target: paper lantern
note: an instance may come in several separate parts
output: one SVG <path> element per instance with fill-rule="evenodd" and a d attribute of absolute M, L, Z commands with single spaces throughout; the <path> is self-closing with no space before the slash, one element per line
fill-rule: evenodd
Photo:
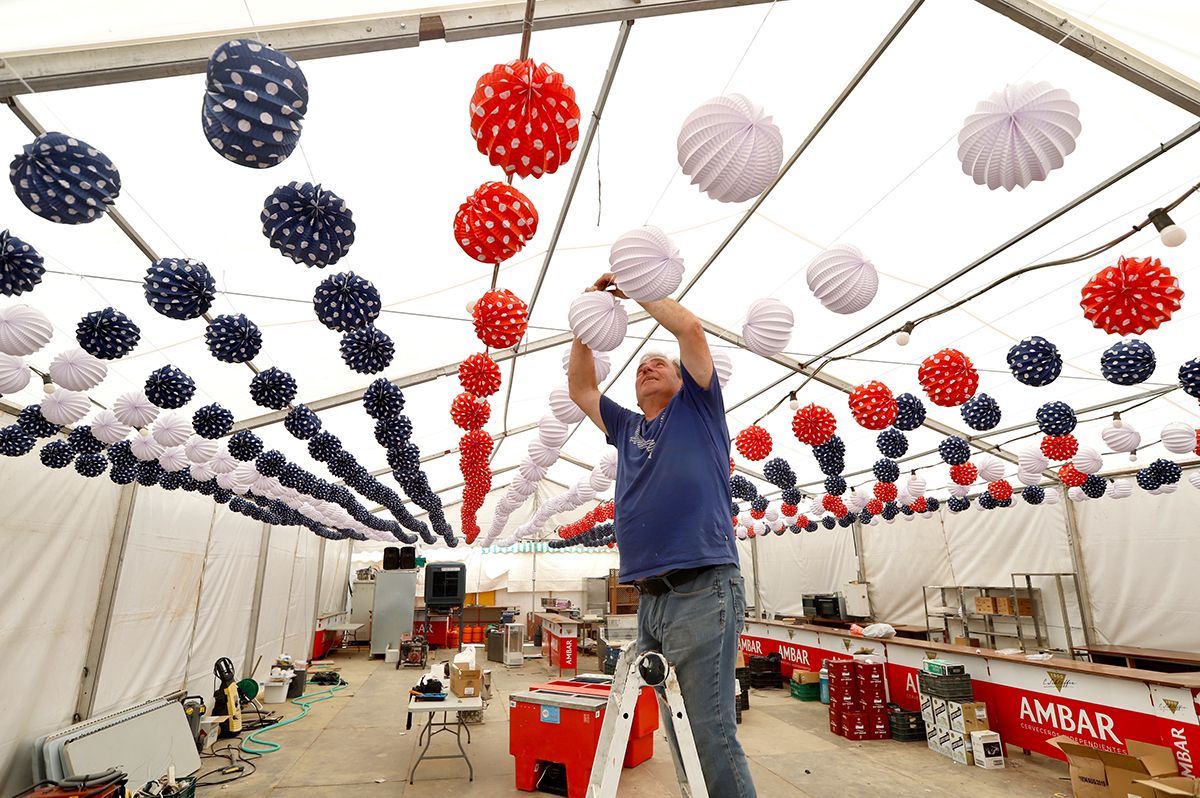
<path fill-rule="evenodd" d="M 604 352 L 593 351 L 592 354 L 597 384 L 602 383 L 611 371 L 611 362 L 608 354 Z M 562 360 L 562 365 L 564 373 L 568 372 L 572 346 L 568 346 L 563 353 Z M 716 358 L 714 354 L 714 363 L 716 362 Z"/>
<path fill-rule="evenodd" d="M 52 424 L 60 426 L 74 424 L 84 417 L 91 408 L 91 402 L 85 394 L 71 390 L 57 389 L 48 394 L 41 403 L 41 412 L 44 418 Z"/>
<path fill-rule="evenodd" d="M 960 405 L 976 393 L 979 379 L 978 373 L 969 358 L 960 351 L 946 348 L 923 360 L 918 372 L 918 379 L 932 402 L 938 406 L 951 407 Z"/>
<path fill-rule="evenodd" d="M 1057 347 L 1046 339 L 1039 336 L 1033 336 L 1021 340 L 1010 349 L 1007 356 L 1007 363 L 1015 379 L 1023 384 L 1035 387 L 1042 387 L 1055 381 L 1061 373 L 1063 362 Z"/>
<path fill-rule="evenodd" d="M 1164 426 L 1160 436 L 1164 447 L 1171 453 L 1180 454 L 1191 454 L 1197 447 L 1197 434 L 1195 428 L 1182 422 L 1173 422 Z"/>
<path fill-rule="evenodd" d="M 229 453 L 234 459 L 244 462 L 248 462 L 257 458 L 263 452 L 263 445 L 260 437 L 250 430 L 241 430 L 231 436 L 227 444 Z M 332 440 L 337 441 L 333 436 L 329 436 Z M 337 447 L 340 451 L 340 441 Z M 312 449 L 310 441 L 310 454 Z"/>
<path fill-rule="evenodd" d="M 492 166 L 500 166 L 506 174 L 536 178 L 553 173 L 568 160 L 578 142 L 580 114 L 573 89 L 565 83 L 564 77 L 546 64 L 538 64 L 530 58 L 497 65 L 479 78 L 470 102 L 470 127 L 479 152 L 487 156 Z"/>
<path fill-rule="evenodd" d="M 365 374 L 377 373 L 383 370 L 391 363 L 395 353 L 395 347 L 391 338 L 372 324 L 361 328 L 347 331 L 341 339 L 340 350 L 343 361 L 354 371 Z"/>
<path fill-rule="evenodd" d="M 107 376 L 107 367 L 104 362 L 79 348 L 75 348 L 61 353 L 52 360 L 48 369 L 51 379 L 55 384 L 72 391 L 87 391 L 99 385 Z"/>
<path fill-rule="evenodd" d="M 215 475 L 211 467 L 211 463 L 193 463 L 189 468 L 189 475 L 194 481 L 201 482 L 214 478 Z M 232 461 L 227 452 L 223 456 Z"/>
<path fill-rule="evenodd" d="M 879 501 L 886 502 L 890 502 L 894 501 L 898 494 L 897 487 L 892 483 L 883 481 L 874 483 L 873 490 L 873 494 Z"/>
<path fill-rule="evenodd" d="M 1069 434 L 1060 436 L 1046 436 L 1040 444 L 1042 453 L 1051 461 L 1061 462 L 1072 459 L 1078 451 L 1079 445 L 1075 437 Z"/>
<path fill-rule="evenodd" d="M 1173 484 L 1179 482 L 1182 476 L 1182 471 L 1180 466 L 1176 463 L 1170 460 L 1160 458 L 1154 461 L 1149 467 L 1159 479 L 1162 484 Z"/>
<path fill-rule="evenodd" d="M 1186 362 L 1179 368 L 1178 377 L 1184 392 L 1189 395 L 1195 397 L 1200 398 L 1200 357 Z"/>
<path fill-rule="evenodd" d="M 728 353 L 724 349 L 710 348 L 710 352 L 713 363 L 714 371 L 718 379 L 718 383 L 720 388 L 724 389 L 730 378 L 732 373 L 732 362 Z"/>
<path fill-rule="evenodd" d="M 548 468 L 556 462 L 558 458 L 558 450 L 549 448 L 539 440 L 534 440 L 529 445 L 527 449 L 528 455 L 533 463 L 543 468 Z"/>
<path fill-rule="evenodd" d="M 143 434 L 134 437 L 131 442 L 131 452 L 136 459 L 143 462 L 152 460 L 156 460 L 159 455 L 164 451 L 164 447 L 159 444 L 151 437 Z"/>
<path fill-rule="evenodd" d="M 285 429 L 294 437 L 301 440 L 307 440 L 320 431 L 322 425 L 318 415 L 305 405 L 298 405 L 290 411 L 284 420 Z"/>
<path fill-rule="evenodd" d="M 1018 466 L 1020 470 L 1025 471 L 1040 472 L 1045 470 L 1048 466 L 1048 461 L 1045 455 L 1038 448 L 1030 446 L 1026 448 L 1019 454 L 1018 461 Z"/>
<path fill-rule="evenodd" d="M 891 390 L 885 385 L 875 380 L 853 388 L 848 398 L 849 407 L 857 423 L 869 430 L 880 430 L 889 426 L 896 420 L 897 406 Z"/>
<path fill-rule="evenodd" d="M 10 181 L 19 199 L 29 210 L 49 221 L 66 224 L 88 223 L 101 217 L 118 196 L 121 188 L 119 172 L 104 154 L 85 142 L 59 132 L 50 131 L 40 135 L 15 156 L 10 165 Z"/>
<path fill-rule="evenodd" d="M 988 484 L 987 491 L 992 497 L 998 501 L 1003 501 L 1012 497 L 1013 491 L 1011 484 L 1003 480 L 992 481 Z"/>
<path fill-rule="evenodd" d="M 1089 498 L 1096 499 L 1104 497 L 1106 494 L 1109 481 L 1097 475 L 1089 475 L 1087 479 L 1081 487 L 1083 491 Z"/>
<path fill-rule="evenodd" d="M 101 454 L 81 454 L 76 458 L 75 465 L 76 471 L 81 475 L 90 478 L 95 478 L 101 476 L 107 468 L 108 464 L 107 460 Z"/>
<path fill-rule="evenodd" d="M 1095 275 L 1082 289 L 1081 305 L 1085 316 L 1095 327 L 1108 333 L 1121 335 L 1140 334 L 1157 328 L 1171 318 L 1173 313 L 1179 309 L 1184 295 L 1177 278 L 1156 258 L 1130 258 L 1120 257 L 1116 265 L 1107 267 Z"/>
<path fill-rule="evenodd" d="M 17 424 L 27 433 L 36 438 L 51 437 L 58 433 L 60 425 L 52 423 L 43 416 L 39 405 L 27 405 L 18 413 Z"/>
<path fill-rule="evenodd" d="M 371 282 L 349 271 L 329 276 L 318 285 L 314 295 L 314 309 L 319 320 L 329 329 L 340 332 L 361 328 L 370 324 L 378 317 L 381 310 L 381 299 L 378 291 Z"/>
<path fill-rule="evenodd" d="M 32 374 L 31 370 L 22 358 L 0 352 L 0 395 L 13 394 L 22 390 L 29 384 Z"/>
<path fill-rule="evenodd" d="M 997 458 L 989 454 L 980 454 L 975 463 L 980 479 L 985 482 L 991 482 L 1003 479 L 1005 470 L 1005 464 Z"/>
<path fill-rule="evenodd" d="M 506 289 L 488 291 L 474 304 L 472 314 L 476 334 L 484 344 L 490 347 L 501 349 L 516 345 L 526 332 L 528 324 L 528 309 L 526 304 L 512 292 Z"/>
<path fill-rule="evenodd" d="M 179 472 L 190 467 L 190 463 L 182 446 L 173 446 L 165 449 L 158 457 L 158 463 L 163 470 L 169 472 Z"/>
<path fill-rule="evenodd" d="M 950 470 L 950 474 L 952 481 L 959 485 L 967 486 L 973 484 L 978 477 L 978 472 L 976 466 L 969 462 L 953 465 Z"/>
<path fill-rule="evenodd" d="M 970 447 L 965 439 L 955 436 L 951 436 L 942 440 L 938 446 L 938 451 L 942 460 L 949 465 L 958 465 L 967 462 L 970 457 Z"/>
<path fill-rule="evenodd" d="M 1136 480 L 1138 487 L 1146 491 L 1157 491 L 1162 485 L 1161 479 L 1151 466 L 1138 471 L 1136 475 Z"/>
<path fill-rule="evenodd" d="M 215 441 L 197 435 L 193 435 L 188 438 L 183 447 L 186 458 L 193 463 L 207 463 L 215 457 L 219 449 L 219 444 Z"/>
<path fill-rule="evenodd" d="M 958 155 L 964 174 L 970 175 L 977 185 L 986 185 L 993 190 L 1003 187 L 1007 191 L 1046 179 L 1050 171 L 1063 165 L 1066 156 L 1074 151 L 1076 138 L 1081 130 L 1078 105 L 1071 101 L 1069 93 L 1044 82 L 1010 84 L 977 104 L 975 112 L 966 118 L 958 136 Z"/>
<path fill-rule="evenodd" d="M 545 415 L 538 422 L 538 437 L 548 448 L 559 449 L 564 445 L 569 434 L 569 427 L 552 415 Z"/>
<path fill-rule="evenodd" d="M 41 281 L 45 271 L 43 257 L 29 244 L 10 234 L 8 230 L 2 230 L 0 234 L 0 292 L 7 296 L 17 296 L 33 290 Z"/>
<path fill-rule="evenodd" d="M 127 437 L 132 430 L 132 427 L 122 422 L 112 410 L 105 409 L 98 412 L 93 418 L 90 423 L 92 435 L 98 440 L 107 445 L 113 446 Z M 56 394 L 64 392 L 55 391 Z M 115 447 L 112 452 L 116 451 Z"/>
<path fill-rule="evenodd" d="M 401 413 L 405 404 L 403 393 L 399 387 L 384 378 L 379 378 L 372 383 L 363 394 L 363 406 L 368 415 L 376 419 L 388 418 L 393 417 Z"/>
<path fill-rule="evenodd" d="M 16 357 L 30 355 L 41 349 L 53 337 L 53 326 L 45 315 L 33 307 L 23 304 L 16 304 L 0 308 L 0 353 Z"/>
<path fill-rule="evenodd" d="M 215 281 L 204 264 L 195 260 L 183 258 L 165 258 L 157 261 L 148 268 L 143 284 L 146 301 L 157 312 L 172 319 L 185 320 L 198 318 L 209 310 L 215 297 L 216 288 Z"/>
<path fill-rule="evenodd" d="M 906 436 L 895 427 L 891 427 L 879 433 L 876 440 L 879 451 L 886 457 L 897 459 L 905 455 L 908 449 L 908 441 Z"/>
<path fill-rule="evenodd" d="M 961 406 L 960 411 L 965 423 L 972 429 L 979 431 L 985 431 L 995 428 L 1001 420 L 1001 411 L 995 399 L 985 393 L 978 393 Z"/>
<path fill-rule="evenodd" d="M 499 366 L 485 353 L 476 353 L 468 357 L 461 362 L 458 369 L 458 377 L 463 390 L 481 397 L 486 397 L 492 395 L 499 389 L 501 382 L 501 375 Z"/>
<path fill-rule="evenodd" d="M 1112 452 L 1133 452 L 1141 446 L 1141 435 L 1126 422 L 1121 422 L 1119 426 L 1115 423 L 1105 427 L 1101 434 L 1102 439 Z"/>
<path fill-rule="evenodd" d="M 764 464 L 763 473 L 767 481 L 779 488 L 784 489 L 795 486 L 796 482 L 796 474 L 784 458 L 776 457 Z M 837 496 L 846 489 L 843 479 L 841 490 L 835 492 Z"/>
<path fill-rule="evenodd" d="M 1146 343 L 1138 339 L 1129 339 L 1117 343 L 1105 350 L 1101 357 L 1101 373 L 1106 380 L 1115 384 L 1127 386 L 1141 383 L 1148 379 L 1156 369 L 1156 359 L 1152 348 Z"/>
<path fill-rule="evenodd" d="M 1177 491 L 1178 487 L 1178 483 L 1165 483 L 1160 485 L 1158 489 L 1151 492 L 1157 495 L 1168 495 Z"/>
<path fill-rule="evenodd" d="M 1045 490 L 1038 485 L 1027 485 L 1021 492 L 1022 497 L 1029 505 L 1038 505 L 1042 504 L 1045 498 Z"/>
<path fill-rule="evenodd" d="M 410 441 L 413 429 L 410 419 L 406 416 L 400 415 L 395 417 L 376 420 L 374 433 L 376 441 L 382 446 L 390 450 L 395 449 Z"/>
<path fill-rule="evenodd" d="M 1200 470 L 1194 470 L 1189 473 L 1189 480 L 1194 487 L 1200 490 Z"/>
<path fill-rule="evenodd" d="M 455 240 L 466 255 L 479 262 L 497 265 L 507 260 L 521 250 L 537 231 L 539 217 L 536 208 L 526 196 L 513 187 L 497 182 L 486 182 L 461 204 L 455 216 L 453 225 Z"/>
<path fill-rule="evenodd" d="M 797 410 L 793 418 L 792 425 L 793 432 L 800 442 L 813 446 L 819 446 L 828 442 L 833 437 L 836 430 L 836 420 L 832 412 L 821 406 L 814 404 L 809 404 Z"/>
<path fill-rule="evenodd" d="M 1086 475 L 1093 475 L 1099 473 L 1103 468 L 1103 459 L 1100 453 L 1095 449 L 1091 447 L 1081 447 L 1078 451 L 1073 459 L 1074 466 L 1081 472 Z"/>
<path fill-rule="evenodd" d="M 1037 410 L 1036 417 L 1039 428 L 1047 436 L 1061 436 L 1069 434 L 1075 429 L 1077 422 L 1074 410 L 1068 405 L 1062 402 L 1057 401 L 1044 404 Z"/>
<path fill-rule="evenodd" d="M 120 395 L 113 404 L 113 411 L 121 423 L 136 428 L 145 428 L 157 417 L 160 408 L 153 404 L 143 391 L 133 391 Z"/>
<path fill-rule="evenodd" d="M 661 229 L 649 225 L 626 232 L 610 247 L 609 264 L 618 288 L 634 301 L 656 301 L 670 296 L 680 285 L 684 269 L 683 262 L 678 249 Z"/>
<path fill-rule="evenodd" d="M 276 410 L 280 410 L 289 405 L 295 397 L 297 386 L 295 379 L 288 373 L 275 367 L 271 367 L 256 374 L 252 379 L 249 386 L 250 395 L 253 401 L 260 406 Z"/>
<path fill-rule="evenodd" d="M 1058 475 L 1059 481 L 1070 487 L 1077 487 L 1082 485 L 1086 480 L 1088 476 L 1075 467 L 1073 463 L 1068 462 L 1059 468 Z"/>
<path fill-rule="evenodd" d="M 806 275 L 808 287 L 823 306 L 836 313 L 847 314 L 858 312 L 869 305 L 877 293 L 879 281 L 876 269 L 855 246 L 848 245 L 838 245 L 824 251 L 809 263 Z"/>
<path fill-rule="evenodd" d="M 205 93 L 202 108 L 202 125 L 205 137 L 214 150 L 228 161 L 250 168 L 268 168 L 283 162 L 297 146 L 308 101 L 308 86 L 301 68 L 284 53 L 252 39 L 236 39 L 220 45 L 209 58 Z"/>
<path fill-rule="evenodd" d="M 742 202 L 759 196 L 777 176 L 783 161 L 782 134 L 764 110 L 739 93 L 710 99 L 692 112 L 684 122 L 677 140 L 677 158 L 682 171 L 710 198 L 723 202 Z"/>
<path fill-rule="evenodd" d="M 1118 479 L 1108 483 L 1106 490 L 1107 498 L 1118 499 L 1126 498 L 1132 495 L 1132 486 L 1127 479 Z"/>
<path fill-rule="evenodd" d="M 39 459 L 47 468 L 58 469 L 67 467 L 74 458 L 74 453 L 67 441 L 55 440 L 44 445 L 39 452 Z"/>
<path fill-rule="evenodd" d="M 839 475 L 826 476 L 824 483 L 826 493 L 835 496 L 841 496 L 847 491 L 847 485 L 845 479 Z"/>
<path fill-rule="evenodd" d="M 296 263 L 321 268 L 334 264 L 347 253 L 354 240 L 355 224 L 344 200 L 333 192 L 308 182 L 294 181 L 277 188 L 265 201 L 260 217 L 264 233 L 271 246 Z"/>
<path fill-rule="evenodd" d="M 487 422 L 490 415 L 490 407 L 486 401 L 466 392 L 457 395 L 450 406 L 450 415 L 455 424 L 464 430 L 474 430 L 482 428 Z"/>
<path fill-rule="evenodd" d="M 763 428 L 755 424 L 740 431 L 735 439 L 735 445 L 739 453 L 748 460 L 756 461 L 764 459 L 771 453 L 772 441 L 770 434 Z"/>
<path fill-rule="evenodd" d="M 1089 497 L 1088 494 L 1083 491 L 1081 486 L 1073 486 L 1068 489 L 1068 497 L 1072 502 L 1079 503 L 1087 501 Z"/>
<path fill-rule="evenodd" d="M 889 459 L 884 458 L 877 461 L 873 466 L 872 470 L 875 477 L 878 481 L 888 483 L 894 483 L 899 479 L 900 471 L 897 463 Z"/>
<path fill-rule="evenodd" d="M 572 331 L 589 349 L 601 351 L 610 351 L 616 348 L 623 342 L 628 322 L 628 316 L 620 301 L 609 292 L 597 291 L 589 291 L 578 296 L 571 302 L 568 312 L 568 321 Z"/>
<path fill-rule="evenodd" d="M 1017 477 L 1022 484 L 1029 485 L 1040 484 L 1042 480 L 1042 472 L 1046 469 L 1032 469 L 1020 468 Z"/>
<path fill-rule="evenodd" d="M 558 387 L 551 392 L 549 400 L 551 411 L 555 418 L 566 424 L 573 424 L 582 420 L 585 415 L 584 411 L 580 408 L 570 399 L 569 392 L 566 387 Z"/>
<path fill-rule="evenodd" d="M 742 332 L 747 348 L 763 357 L 771 357 L 780 353 L 786 348 L 790 340 L 794 325 L 794 318 L 791 309 L 781 301 L 773 298 L 758 299 L 750 305 Z"/>
<path fill-rule="evenodd" d="M 76 338 L 81 347 L 91 355 L 106 360 L 119 359 L 136 347 L 140 337 L 140 328 L 123 313 L 111 307 L 89 313 L 82 318 L 76 327 Z"/>
<path fill-rule="evenodd" d="M 192 436 L 194 431 L 191 423 L 183 416 L 173 413 L 164 413 L 157 418 L 151 429 L 151 433 L 155 441 L 165 447 L 181 446 Z"/>
<path fill-rule="evenodd" d="M 19 457 L 30 452 L 36 444 L 36 439 L 16 424 L 11 424 L 0 429 L 0 455 L 11 457 Z"/>
<path fill-rule="evenodd" d="M 234 421 L 232 413 L 218 403 L 214 403 L 202 407 L 195 411 L 192 417 L 192 424 L 196 433 L 202 437 L 210 439 L 219 439 L 230 432 Z"/>
<path fill-rule="evenodd" d="M 178 409 L 187 404 L 195 393 L 196 387 L 192 378 L 174 366 L 165 366 L 149 374 L 144 387 L 145 396 L 156 406 L 163 409 Z"/>

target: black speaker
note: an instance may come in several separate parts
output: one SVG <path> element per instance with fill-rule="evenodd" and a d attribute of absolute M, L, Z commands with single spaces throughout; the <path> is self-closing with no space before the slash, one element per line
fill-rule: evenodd
<path fill-rule="evenodd" d="M 400 548 L 399 561 L 399 568 L 403 570 L 416 569 L 416 550 L 415 546 L 406 546 Z"/>
<path fill-rule="evenodd" d="M 401 569 L 401 549 L 398 547 L 386 547 L 384 550 L 383 565 L 383 569 L 388 571 L 393 570 Z"/>

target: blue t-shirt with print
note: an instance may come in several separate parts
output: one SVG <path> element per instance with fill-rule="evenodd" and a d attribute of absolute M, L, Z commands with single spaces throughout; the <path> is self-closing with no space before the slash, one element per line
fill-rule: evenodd
<path fill-rule="evenodd" d="M 651 423 L 640 413 L 629 410 L 602 395 L 599 408 L 611 443 L 618 451 L 615 497 L 615 526 L 620 555 L 620 581 L 625 583 L 683 568 L 739 563 L 731 519 L 729 477 L 730 447 L 722 394 L 714 371 L 708 389 L 701 388 L 685 369 L 681 369 L 683 386 Z"/>

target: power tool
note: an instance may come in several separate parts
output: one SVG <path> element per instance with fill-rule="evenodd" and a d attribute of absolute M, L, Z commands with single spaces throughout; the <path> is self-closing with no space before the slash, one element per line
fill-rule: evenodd
<path fill-rule="evenodd" d="M 214 674 L 219 684 L 214 696 L 214 714 L 218 716 L 227 716 L 228 719 L 220 723 L 219 739 L 237 737 L 242 732 L 241 700 L 235 677 L 233 663 L 228 657 L 222 657 L 214 664 Z"/>

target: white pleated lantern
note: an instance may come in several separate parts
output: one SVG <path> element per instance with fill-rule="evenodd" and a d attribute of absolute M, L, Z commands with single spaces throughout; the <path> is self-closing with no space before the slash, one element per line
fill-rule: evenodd
<path fill-rule="evenodd" d="M 585 413 L 570 397 L 568 389 L 564 386 L 554 389 L 551 393 L 549 399 L 550 408 L 554 417 L 565 424 L 572 424 L 577 423 L 585 417 Z"/>
<path fill-rule="evenodd" d="M 1121 422 L 1119 426 L 1115 423 L 1107 426 L 1101 432 L 1102 439 L 1112 452 L 1127 453 L 1135 451 L 1141 444 L 1141 436 L 1136 430 L 1125 422 Z"/>
<path fill-rule="evenodd" d="M 1195 428 L 1188 424 L 1180 422 L 1173 422 L 1166 425 L 1161 432 L 1162 443 L 1168 451 L 1177 454 L 1190 454 L 1194 452 L 1197 446 L 1197 434 Z"/>
<path fill-rule="evenodd" d="M 159 444 L 148 434 L 142 434 L 134 437 L 131 443 L 131 451 L 135 458 L 142 461 L 147 461 L 156 460 L 163 450 L 163 447 Z"/>
<path fill-rule="evenodd" d="M 589 478 L 589 482 L 594 491 L 598 494 L 607 490 L 612 484 L 613 480 L 602 472 L 593 470 Z"/>
<path fill-rule="evenodd" d="M 280 494 L 280 488 L 274 480 L 266 475 L 259 474 L 250 487 L 256 494 L 274 497 Z M 234 475 L 235 481 L 241 483 L 241 479 L 236 469 Z"/>
<path fill-rule="evenodd" d="M 47 317 L 40 311 L 28 305 L 18 304 L 0 308 L 0 353 L 21 357 L 36 353 L 49 342 L 53 335 L 53 326 Z"/>
<path fill-rule="evenodd" d="M 207 463 L 216 455 L 219 448 L 218 442 L 193 434 L 187 440 L 184 445 L 185 454 L 192 463 Z"/>
<path fill-rule="evenodd" d="M 1080 447 L 1073 461 L 1076 468 L 1083 473 L 1089 476 L 1100 472 L 1103 468 L 1103 459 L 1099 451 L 1091 447 Z"/>
<path fill-rule="evenodd" d="M 596 376 L 596 380 L 598 384 L 604 381 L 611 371 L 611 361 L 609 356 L 606 352 L 592 351 L 593 363 Z M 571 347 L 567 346 L 562 357 L 562 365 L 564 373 L 568 372 L 571 352 Z"/>
<path fill-rule="evenodd" d="M 534 462 L 531 458 L 527 457 L 518 468 L 518 474 L 535 483 L 540 481 L 546 475 L 547 466 L 542 466 Z"/>
<path fill-rule="evenodd" d="M 200 482 L 206 481 L 214 477 L 214 473 L 208 463 L 193 463 L 189 468 L 189 473 L 193 480 Z"/>
<path fill-rule="evenodd" d="M 125 393 L 116 399 L 113 406 L 114 413 L 121 422 L 132 427 L 143 428 L 148 426 L 157 416 L 160 409 L 150 401 L 143 392 L 139 390 Z"/>
<path fill-rule="evenodd" d="M 635 301 L 654 301 L 669 297 L 680 285 L 684 269 L 678 248 L 663 231 L 650 225 L 626 232 L 610 248 L 609 263 L 619 289 Z"/>
<path fill-rule="evenodd" d="M 557 461 L 558 457 L 558 450 L 547 446 L 539 440 L 535 440 L 530 443 L 527 450 L 529 458 L 536 464 L 547 469 Z"/>
<path fill-rule="evenodd" d="M 742 540 L 743 541 L 748 539 L 748 533 L 746 527 L 740 525 L 736 527 L 735 534 L 738 540 Z"/>
<path fill-rule="evenodd" d="M 252 463 L 239 462 L 231 471 L 227 472 L 229 487 L 228 489 L 239 495 L 245 495 L 253 487 L 260 476 Z M 218 473 L 218 479 L 222 475 Z"/>
<path fill-rule="evenodd" d="M 221 444 L 216 452 L 209 461 L 208 465 L 210 470 L 215 474 L 226 474 L 234 471 L 241 462 L 232 456 L 225 445 Z"/>
<path fill-rule="evenodd" d="M 1011 84 L 978 104 L 975 113 L 967 117 L 958 137 L 958 156 L 965 174 L 970 175 L 976 184 L 1010 191 L 1017 186 L 1026 187 L 1030 182 L 1044 180 L 1052 170 L 1063 166 L 1065 159 L 1075 148 L 1075 140 L 1081 130 L 1078 105 L 1071 100 L 1067 91 L 1053 88 L 1049 83 L 1024 82 L 1016 85 Z"/>
<path fill-rule="evenodd" d="M 1003 479 L 1005 474 L 1005 464 L 997 458 L 989 454 L 984 453 L 979 455 L 975 460 L 979 478 L 983 482 L 991 482 Z"/>
<path fill-rule="evenodd" d="M 1188 478 L 1191 483 L 1196 489 L 1200 490 L 1200 470 L 1193 470 L 1189 473 Z"/>
<path fill-rule="evenodd" d="M 165 413 L 158 416 L 151 429 L 151 433 L 156 442 L 165 447 L 182 446 L 195 433 L 190 420 L 177 413 Z"/>
<path fill-rule="evenodd" d="M 571 330 L 588 348 L 597 351 L 610 351 L 618 347 L 624 339 L 629 317 L 620 301 L 609 292 L 599 291 L 589 291 L 575 298 L 568 309 L 568 319 Z"/>
<path fill-rule="evenodd" d="M 126 438 L 132 430 L 131 426 L 122 423 L 111 409 L 104 409 L 97 412 L 90 422 L 91 435 L 107 445 L 112 445 Z"/>
<path fill-rule="evenodd" d="M 595 499 L 596 493 L 588 481 L 582 481 L 574 486 L 572 490 L 575 494 L 576 506 Z"/>
<path fill-rule="evenodd" d="M 1048 468 L 1049 462 L 1039 448 L 1035 447 L 1027 447 L 1021 451 L 1018 457 L 1018 468 L 1022 471 L 1039 473 Z"/>
<path fill-rule="evenodd" d="M 172 446 L 165 449 L 158 457 L 158 462 L 163 469 L 169 472 L 176 472 L 181 471 L 190 466 L 189 460 L 184 452 L 183 446 Z"/>
<path fill-rule="evenodd" d="M 824 307 L 836 313 L 847 314 L 858 312 L 869 305 L 877 293 L 879 282 L 877 270 L 856 247 L 849 245 L 837 245 L 819 254 L 809 263 L 806 274 L 808 287 Z"/>
<path fill-rule="evenodd" d="M 867 500 L 865 497 L 852 490 L 848 496 L 844 496 L 844 503 L 849 511 L 856 514 L 862 511 L 865 507 Z"/>
<path fill-rule="evenodd" d="M 927 487 L 926 480 L 914 472 L 909 478 L 906 484 L 906 489 L 907 493 L 914 497 L 924 497 Z"/>
<path fill-rule="evenodd" d="M 49 375 L 55 384 L 72 391 L 87 391 L 99 385 L 107 375 L 107 367 L 104 362 L 80 348 L 75 348 L 61 353 L 52 360 L 48 368 Z"/>
<path fill-rule="evenodd" d="M 1163 483 L 1159 488 L 1151 492 L 1157 495 L 1167 495 L 1172 494 L 1178 490 L 1178 483 Z"/>
<path fill-rule="evenodd" d="M 617 457 L 615 451 L 608 449 L 597 464 L 597 469 L 606 476 L 611 479 L 615 479 L 617 468 Z"/>
<path fill-rule="evenodd" d="M 770 357 L 778 354 L 784 350 L 790 341 L 794 326 L 794 317 L 790 308 L 778 299 L 764 298 L 755 301 L 749 307 L 742 334 L 748 348 L 752 351 L 764 357 Z"/>
<path fill-rule="evenodd" d="M 32 372 L 22 358 L 0 352 L 0 395 L 14 394 L 24 389 L 30 382 Z"/>
<path fill-rule="evenodd" d="M 1131 496 L 1133 492 L 1132 484 L 1127 479 L 1119 479 L 1110 482 L 1106 489 L 1106 497 L 1113 499 L 1122 499 Z"/>
<path fill-rule="evenodd" d="M 1068 491 L 1068 498 L 1077 503 L 1081 503 L 1087 501 L 1089 497 L 1087 495 L 1082 489 L 1083 488 L 1077 486 L 1075 487 L 1071 487 Z"/>
<path fill-rule="evenodd" d="M 711 348 L 710 352 L 720 388 L 724 389 L 732 373 L 732 363 L 730 355 L 724 349 L 716 348 Z"/>
<path fill-rule="evenodd" d="M 1043 503 L 1046 505 L 1056 505 L 1060 503 L 1061 493 L 1057 490 L 1051 489 L 1045 491 L 1044 499 Z"/>
<path fill-rule="evenodd" d="M 1018 470 L 1017 479 L 1025 486 L 1039 485 L 1042 480 L 1042 471 L 1027 470 L 1022 468 Z"/>
<path fill-rule="evenodd" d="M 951 483 L 946 486 L 946 488 L 950 495 L 956 498 L 964 498 L 970 493 L 970 486 L 962 485 L 955 483 Z"/>
<path fill-rule="evenodd" d="M 691 178 L 691 182 L 713 199 L 723 202 L 742 202 L 760 195 L 778 174 L 783 160 L 782 134 L 764 110 L 739 93 L 710 99 L 692 112 L 684 122 L 677 141 L 677 158 L 683 172 Z"/>
<path fill-rule="evenodd" d="M 557 450 L 563 446 L 569 434 L 569 429 L 567 424 L 559 420 L 552 414 L 541 417 L 538 426 L 538 437 L 546 446 Z"/>
<path fill-rule="evenodd" d="M 87 396 L 80 392 L 60 388 L 53 391 L 45 397 L 41 403 L 41 414 L 50 423 L 62 426 L 74 424 L 83 418 L 91 408 L 91 403 Z"/>
<path fill-rule="evenodd" d="M 509 513 L 521 505 L 536 489 L 538 484 L 536 480 L 532 480 L 522 474 L 518 474 L 514 479 L 512 483 L 512 498 L 504 503 L 506 509 Z"/>
<path fill-rule="evenodd" d="M 895 503 L 898 506 L 903 506 L 911 504 L 914 497 L 909 494 L 905 488 L 898 491 Z"/>

